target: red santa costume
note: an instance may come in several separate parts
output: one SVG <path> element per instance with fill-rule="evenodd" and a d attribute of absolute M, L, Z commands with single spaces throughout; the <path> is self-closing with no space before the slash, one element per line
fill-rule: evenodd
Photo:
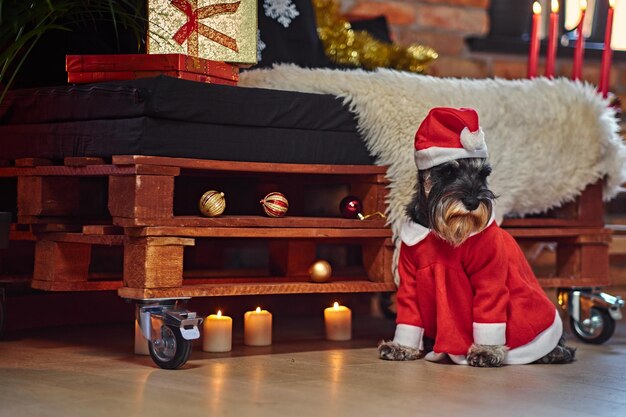
<path fill-rule="evenodd" d="M 562 335 L 562 322 L 555 307 L 543 291 L 515 240 L 495 223 L 492 218 L 487 227 L 471 236 L 458 247 L 453 246 L 425 227 L 408 220 L 399 233 L 402 243 L 398 268 L 400 281 L 397 297 L 397 324 L 394 343 L 418 349 L 423 349 L 423 335 L 435 339 L 433 352 L 427 355 L 427 360 L 441 360 L 446 354 L 457 364 L 467 364 L 466 355 L 472 343 L 483 345 L 506 345 L 509 349 L 503 364 L 525 364 L 534 362 L 554 350 Z M 453 159 L 488 156 L 475 110 L 457 109 L 438 108 L 431 111 L 420 127 L 416 136 L 416 161 L 419 169 L 426 169 Z"/>

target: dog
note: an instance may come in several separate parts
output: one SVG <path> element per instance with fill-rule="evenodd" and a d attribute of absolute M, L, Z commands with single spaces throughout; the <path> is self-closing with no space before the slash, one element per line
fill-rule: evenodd
<path fill-rule="evenodd" d="M 415 140 L 415 158 L 418 170 L 417 188 L 414 197 L 407 207 L 407 221 L 399 233 L 402 243 L 398 268 L 400 283 L 397 296 L 397 325 L 394 340 L 381 342 L 378 348 L 380 358 L 387 360 L 415 360 L 423 357 L 431 361 L 450 360 L 455 363 L 479 367 L 498 367 L 506 364 L 553 363 L 568 363 L 575 359 L 575 350 L 564 344 L 562 322 L 555 307 L 543 291 L 515 240 L 494 222 L 494 193 L 489 189 L 487 180 L 491 172 L 484 136 L 475 110 L 440 107 L 431 110 L 418 129 Z"/>

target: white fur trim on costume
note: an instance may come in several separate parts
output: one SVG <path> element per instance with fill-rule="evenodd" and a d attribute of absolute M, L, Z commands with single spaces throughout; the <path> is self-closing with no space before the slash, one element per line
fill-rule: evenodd
<path fill-rule="evenodd" d="M 561 319 L 555 308 L 555 318 L 552 325 L 538 335 L 537 337 L 527 344 L 511 350 L 507 354 L 504 363 L 509 365 L 528 364 L 533 362 L 541 358 L 551 352 L 557 345 L 563 333 L 563 327 Z"/>
<path fill-rule="evenodd" d="M 487 148 L 477 149 L 473 151 L 463 148 L 430 147 L 419 151 L 415 151 L 415 162 L 419 170 L 424 170 L 443 163 L 458 159 L 471 158 L 488 158 L 488 153 Z"/>
<path fill-rule="evenodd" d="M 484 134 L 483 129 L 479 127 L 478 131 L 472 132 L 466 127 L 460 132 L 460 139 L 461 143 L 466 150 L 470 151 L 474 151 L 482 149 L 486 149 L 486 146 L 484 138 Z"/>
<path fill-rule="evenodd" d="M 479 323 L 473 322 L 473 333 L 474 343 L 482 345 L 506 345 L 506 323 Z"/>
<path fill-rule="evenodd" d="M 395 335 L 393 341 L 398 344 L 420 350 L 423 350 L 423 335 L 424 329 L 421 327 L 411 325 L 403 324 L 398 324 L 396 328 Z"/>
<path fill-rule="evenodd" d="M 402 242 L 409 246 L 413 246 L 421 241 L 430 233 L 430 229 L 427 228 L 419 224 L 407 219 L 403 225 L 400 231 L 400 238 Z"/>

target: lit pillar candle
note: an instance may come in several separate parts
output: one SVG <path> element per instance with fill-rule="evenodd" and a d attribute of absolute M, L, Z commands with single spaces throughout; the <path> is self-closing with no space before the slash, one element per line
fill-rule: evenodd
<path fill-rule="evenodd" d="M 324 315 L 326 335 L 326 340 L 340 341 L 351 340 L 351 310 L 344 306 L 340 306 L 336 301 L 332 307 L 329 307 L 324 310 Z"/>
<path fill-rule="evenodd" d="M 265 310 L 261 310 L 258 306 L 255 311 L 249 311 L 244 314 L 244 344 L 250 346 L 264 346 L 271 345 L 272 341 L 272 314 Z"/>
<path fill-rule="evenodd" d="M 609 6 L 606 24 L 604 47 L 602 58 L 601 74 L 599 86 L 599 90 L 605 99 L 607 97 L 610 81 L 610 71 L 612 55 L 611 44 L 611 38 L 613 21 L 615 0 L 609 0 Z"/>
<path fill-rule="evenodd" d="M 232 321 L 231 317 L 225 316 L 222 315 L 221 310 L 218 310 L 217 314 L 213 314 L 206 317 L 203 326 L 203 345 L 202 350 L 206 352 L 229 352 L 232 348 Z"/>
<path fill-rule="evenodd" d="M 134 347 L 134 351 L 136 355 L 150 355 L 149 350 L 148 344 L 148 340 L 144 337 L 142 333 L 137 320 L 135 320 L 135 332 Z"/>
<path fill-rule="evenodd" d="M 528 70 L 527 72 L 528 78 L 532 78 L 536 77 L 537 73 L 538 60 L 540 47 L 539 38 L 539 31 L 541 24 L 541 6 L 539 2 L 535 1 L 533 4 L 533 12 L 531 32 L 530 39 L 530 43 L 528 65 Z"/>
<path fill-rule="evenodd" d="M 584 49 L 585 39 L 584 41 L 583 28 L 587 5 L 587 0 L 581 0 L 580 3 L 581 16 L 576 31 L 577 35 L 577 39 L 575 47 L 573 66 L 572 77 L 573 80 L 580 80 L 582 77 L 582 72 Z"/>
<path fill-rule="evenodd" d="M 558 35 L 559 5 L 558 0 L 551 0 L 551 10 L 549 23 L 548 40 L 548 46 L 546 58 L 546 66 L 545 75 L 550 78 L 554 77 Z"/>

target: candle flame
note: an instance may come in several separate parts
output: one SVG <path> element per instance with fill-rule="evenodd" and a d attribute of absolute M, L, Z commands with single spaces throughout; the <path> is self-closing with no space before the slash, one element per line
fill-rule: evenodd
<path fill-rule="evenodd" d="M 615 4 L 616 0 L 609 0 L 609 6 L 610 8 L 614 8 L 615 6 Z"/>
<path fill-rule="evenodd" d="M 338 309 L 339 305 L 339 304 L 338 302 L 334 302 L 333 307 L 334 309 Z"/>
<path fill-rule="evenodd" d="M 221 318 L 222 314 L 221 310 L 218 310 L 217 315 L 219 318 L 220 316 Z"/>
<path fill-rule="evenodd" d="M 559 11 L 559 4 L 558 0 L 551 0 L 551 9 L 552 13 L 558 13 Z"/>
<path fill-rule="evenodd" d="M 536 14 L 541 14 L 541 9 L 542 11 L 541 4 L 539 2 L 535 1 L 533 4 L 533 13 Z"/>
<path fill-rule="evenodd" d="M 258 313 L 262 312 L 261 311 L 261 308 L 259 307 L 257 307 L 255 311 Z"/>
<path fill-rule="evenodd" d="M 579 1 L 581 11 L 585 12 L 587 9 L 587 0 L 580 0 L 580 3 Z"/>

